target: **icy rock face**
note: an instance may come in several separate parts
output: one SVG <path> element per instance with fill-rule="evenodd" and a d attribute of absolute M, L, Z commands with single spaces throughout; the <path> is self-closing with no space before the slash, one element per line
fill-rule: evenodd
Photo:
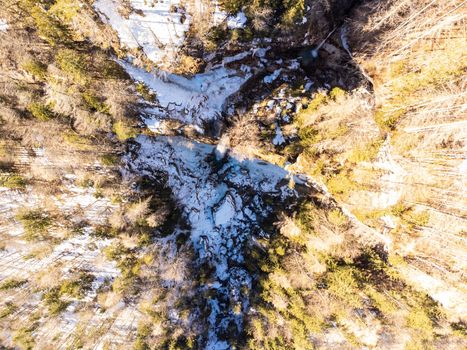
<path fill-rule="evenodd" d="M 209 303 L 211 311 L 209 319 L 210 328 L 207 349 L 215 349 L 227 345 L 217 339 L 225 333 L 230 324 L 235 324 L 240 332 L 242 325 L 242 318 L 231 310 L 231 305 L 240 304 L 243 312 L 248 309 L 248 296 L 242 294 L 242 287 L 250 288 L 251 278 L 245 268 L 243 250 L 247 242 L 255 236 L 264 234 L 261 224 L 274 209 L 264 201 L 265 196 L 280 199 L 282 203 L 296 196 L 295 190 L 289 188 L 289 173 L 280 167 L 256 160 L 238 159 L 233 155 L 226 156 L 221 163 L 215 159 L 215 146 L 198 143 L 179 137 L 161 137 L 153 138 L 141 136 L 136 139 L 135 147 L 127 158 L 127 166 L 130 173 L 136 173 L 156 178 L 162 173 L 167 175 L 167 181 L 191 228 L 190 237 L 198 254 L 199 264 L 207 264 L 214 269 L 211 281 L 205 288 L 212 290 L 215 296 Z"/>

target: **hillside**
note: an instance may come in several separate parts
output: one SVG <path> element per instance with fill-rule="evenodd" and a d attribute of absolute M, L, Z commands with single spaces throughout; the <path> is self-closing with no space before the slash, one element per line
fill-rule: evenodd
<path fill-rule="evenodd" d="M 466 1 L 400 0 L 357 1 L 349 0 L 5 0 L 0 13 L 0 348 L 13 349 L 462 349 L 467 348 L 467 224 Z"/>

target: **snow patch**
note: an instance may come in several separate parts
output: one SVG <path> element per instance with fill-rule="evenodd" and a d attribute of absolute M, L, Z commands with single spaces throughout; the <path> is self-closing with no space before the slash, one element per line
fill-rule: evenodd
<path fill-rule="evenodd" d="M 263 80 L 266 84 L 270 84 L 277 79 L 282 71 L 282 69 L 278 69 L 270 75 L 266 76 Z"/>
<path fill-rule="evenodd" d="M 285 139 L 283 135 L 282 131 L 279 125 L 277 123 L 276 125 L 276 134 L 272 141 L 275 146 L 281 145 L 281 144 L 285 143 Z"/>
<path fill-rule="evenodd" d="M 239 12 L 235 17 L 229 17 L 227 21 L 227 25 L 229 29 L 234 29 L 243 28 L 245 25 L 247 21 L 247 17 L 246 16 L 243 12 Z"/>
<path fill-rule="evenodd" d="M 96 0 L 93 5 L 103 20 L 111 25 L 117 33 L 122 44 L 128 48 L 133 49 L 141 47 L 150 60 L 157 63 L 165 58 L 168 59 L 172 58 L 185 39 L 185 32 L 189 29 L 190 21 L 190 16 L 181 8 L 179 0 L 161 1 L 129 0 L 130 4 L 134 10 L 127 18 L 122 17 L 118 10 L 122 3 L 118 0 Z"/>
<path fill-rule="evenodd" d="M 226 64 L 241 60 L 250 55 L 251 53 L 248 51 L 247 51 L 237 54 L 238 55 L 223 58 L 223 64 Z"/>
<path fill-rule="evenodd" d="M 158 103 L 158 108 L 147 110 L 148 114 L 152 115 L 152 119 L 158 119 L 169 118 L 179 120 L 184 123 L 203 126 L 204 122 L 217 119 L 221 114 L 227 98 L 239 90 L 243 83 L 251 77 L 250 73 L 240 77 L 236 71 L 222 67 L 218 67 L 204 73 L 196 75 L 190 79 L 173 74 L 167 74 L 164 78 L 157 72 L 148 72 L 125 61 L 121 61 L 120 63 L 134 80 L 144 82 L 146 85 L 157 93 Z M 151 118 L 146 117 L 146 121 L 153 126 L 158 124 L 150 120 Z"/>
<path fill-rule="evenodd" d="M 215 210 L 214 215 L 214 221 L 216 226 L 220 226 L 225 225 L 231 221 L 234 217 L 236 213 L 235 203 L 233 199 L 230 194 L 227 194 L 223 201 L 220 204 Z"/>
<path fill-rule="evenodd" d="M 6 20 L 4 19 L 0 19 L 0 32 L 4 32 L 4 33 L 8 30 L 9 26 Z"/>
<path fill-rule="evenodd" d="M 227 14 L 226 12 L 221 10 L 217 1 L 216 2 L 214 11 L 212 15 L 213 25 L 218 25 L 222 23 L 227 18 Z"/>
<path fill-rule="evenodd" d="M 388 137 L 380 149 L 375 163 L 373 164 L 376 168 L 384 171 L 384 173 L 381 177 L 381 183 L 385 184 L 379 193 L 375 194 L 372 199 L 372 203 L 374 207 L 383 208 L 396 204 L 402 194 L 402 188 L 400 185 L 403 181 L 405 175 L 405 171 L 394 159 L 391 150 L 390 138 Z"/>

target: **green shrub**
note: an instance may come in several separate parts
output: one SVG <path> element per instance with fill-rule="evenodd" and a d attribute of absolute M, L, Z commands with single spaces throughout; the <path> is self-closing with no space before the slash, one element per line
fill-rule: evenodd
<path fill-rule="evenodd" d="M 300 113 L 304 115 L 305 115 L 309 113 L 315 112 L 319 109 L 318 108 L 324 105 L 328 102 L 329 99 L 325 92 L 319 92 L 314 95 L 313 98 L 306 108 Z"/>
<path fill-rule="evenodd" d="M 356 188 L 356 184 L 351 178 L 351 173 L 343 171 L 329 179 L 326 184 L 328 189 L 332 194 L 341 196 L 341 197 L 345 198 L 349 195 L 350 191 Z"/>
<path fill-rule="evenodd" d="M 464 337 L 462 338 L 467 339 L 467 323 L 463 321 L 460 321 L 456 322 L 450 324 L 452 331 L 453 329 L 454 334 L 458 335 L 460 337 Z"/>
<path fill-rule="evenodd" d="M 400 201 L 389 208 L 392 215 L 399 217 L 401 217 L 406 211 L 410 210 L 410 207 L 406 206 L 402 201 Z"/>
<path fill-rule="evenodd" d="M 106 154 L 102 156 L 101 155 L 100 160 L 104 166 L 113 166 L 118 165 L 120 161 L 120 157 L 118 155 L 112 154 Z"/>
<path fill-rule="evenodd" d="M 32 350 L 35 346 L 35 341 L 33 335 L 32 335 L 38 326 L 37 322 L 34 322 L 32 325 L 21 327 L 15 334 L 13 338 L 14 343 L 18 345 L 22 350 Z"/>
<path fill-rule="evenodd" d="M 389 131 L 395 129 L 398 121 L 405 115 L 407 111 L 403 106 L 399 108 L 389 110 L 383 108 L 376 110 L 374 117 L 375 121 L 379 127 L 383 130 Z"/>
<path fill-rule="evenodd" d="M 248 0 L 224 0 L 222 1 L 221 2 L 221 6 L 224 10 L 230 14 L 235 14 L 241 10 L 243 6 L 247 5 L 248 4 Z"/>
<path fill-rule="evenodd" d="M 137 330 L 136 341 L 134 344 L 133 349 L 136 350 L 143 350 L 150 349 L 149 345 L 148 345 L 146 340 L 149 335 L 151 334 L 152 330 L 151 325 L 149 324 L 144 323 L 139 325 Z"/>
<path fill-rule="evenodd" d="M 374 161 L 377 156 L 382 145 L 383 145 L 384 141 L 383 139 L 379 139 L 370 142 L 364 146 L 360 146 L 354 149 L 348 159 L 351 163 L 369 162 Z"/>
<path fill-rule="evenodd" d="M 301 229 L 308 233 L 314 233 L 316 223 L 319 222 L 319 218 L 316 206 L 311 202 L 307 202 L 302 204 L 299 211 L 297 218 L 297 223 Z"/>
<path fill-rule="evenodd" d="M 284 13 L 282 21 L 285 25 L 290 26 L 300 21 L 301 22 L 305 12 L 305 0 L 283 0 L 283 5 L 287 12 Z"/>
<path fill-rule="evenodd" d="M 397 309 L 394 304 L 389 301 L 385 296 L 377 291 L 373 288 L 372 287 L 368 287 L 366 291 L 366 293 L 370 298 L 375 307 L 384 315 L 389 315 L 397 310 Z"/>
<path fill-rule="evenodd" d="M 430 216 L 429 212 L 425 210 L 425 211 L 416 212 L 414 211 L 410 211 L 407 216 L 404 217 L 404 220 L 408 222 L 410 225 L 417 226 L 425 226 L 429 223 L 430 217 Z"/>
<path fill-rule="evenodd" d="M 207 43 L 206 43 L 208 51 L 213 51 L 217 48 L 218 44 L 222 42 L 228 38 L 228 32 L 223 26 L 219 25 L 220 26 L 215 26 L 208 31 L 207 38 L 206 37 Z"/>
<path fill-rule="evenodd" d="M 430 218 L 430 214 L 428 210 L 420 211 L 415 211 L 415 209 L 409 206 L 407 206 L 401 201 L 391 207 L 390 208 L 390 213 L 395 216 L 399 217 L 404 223 L 412 227 L 415 226 L 426 226 L 429 222 Z"/>
<path fill-rule="evenodd" d="M 73 131 L 68 131 L 63 134 L 63 139 L 67 144 L 71 145 L 77 149 L 83 151 L 88 151 L 93 150 L 93 144 L 92 144 L 90 139 L 77 133 Z"/>
<path fill-rule="evenodd" d="M 47 74 L 47 65 L 41 62 L 34 59 L 30 59 L 22 64 L 22 68 L 36 79 L 42 81 L 46 80 Z"/>
<path fill-rule="evenodd" d="M 0 284 L 0 290 L 8 290 L 17 288 L 23 286 L 26 282 L 27 284 L 27 280 L 14 278 L 10 278 Z"/>
<path fill-rule="evenodd" d="M 81 298 L 85 296 L 86 292 L 90 290 L 92 286 L 92 282 L 94 281 L 94 275 L 87 272 L 81 272 L 77 277 L 70 280 L 64 281 L 60 287 L 59 292 L 60 296 L 65 295 L 76 298 Z"/>
<path fill-rule="evenodd" d="M 11 175 L 5 174 L 0 174 L 0 186 L 6 187 L 12 189 L 23 189 L 25 188 L 27 183 L 25 179 L 20 175 L 16 174 Z"/>
<path fill-rule="evenodd" d="M 61 70 L 67 74 L 77 83 L 85 85 L 89 80 L 88 73 L 89 75 L 89 65 L 87 59 L 85 55 L 75 50 L 69 49 L 60 49 L 55 56 L 56 61 Z"/>
<path fill-rule="evenodd" d="M 144 257 L 143 259 L 139 259 L 135 251 L 129 248 L 127 248 L 120 242 L 112 245 L 104 249 L 105 256 L 110 260 L 114 260 L 117 262 L 117 266 L 121 271 L 121 276 L 115 279 L 112 285 L 112 290 L 127 294 L 134 294 L 138 292 L 138 288 L 139 275 L 142 265 L 145 264 Z"/>
<path fill-rule="evenodd" d="M 50 12 L 55 14 L 66 21 L 66 22 L 70 22 L 77 15 L 78 15 L 80 9 L 80 5 L 78 1 L 74 0 L 56 0 L 54 1 L 54 5 L 50 8 Z"/>
<path fill-rule="evenodd" d="M 125 247 L 122 243 L 118 242 L 111 245 L 105 248 L 103 251 L 108 260 L 117 260 L 125 255 L 130 254 L 131 250 Z"/>
<path fill-rule="evenodd" d="M 16 219 L 22 223 L 25 229 L 25 237 L 27 241 L 44 240 L 47 236 L 48 230 L 52 224 L 51 219 L 47 212 L 40 209 L 34 209 L 30 210 L 25 210 L 21 211 L 16 215 Z"/>
<path fill-rule="evenodd" d="M 349 223 L 349 219 L 341 210 L 337 209 L 332 209 L 328 214 L 328 218 L 329 222 L 335 226 L 339 227 L 343 227 L 348 225 Z"/>
<path fill-rule="evenodd" d="M 350 306 L 354 307 L 358 307 L 362 304 L 360 298 L 357 293 L 358 288 L 358 284 L 354 274 L 355 272 L 353 268 L 347 267 L 341 267 L 334 271 L 328 273 L 326 277 L 326 282 L 329 292 L 339 298 L 343 301 Z"/>
<path fill-rule="evenodd" d="M 136 90 L 143 98 L 145 100 L 149 102 L 155 102 L 157 98 L 157 96 L 147 85 L 142 82 L 138 82 L 136 85 Z"/>
<path fill-rule="evenodd" d="M 66 44 L 70 42 L 70 36 L 67 29 L 55 18 L 38 5 L 35 5 L 31 7 L 30 6 L 29 11 L 33 19 L 39 36 L 46 40 L 50 45 L 55 46 L 62 44 Z"/>
<path fill-rule="evenodd" d="M 5 318 L 9 316 L 18 310 L 18 307 L 12 303 L 10 302 L 6 302 L 4 307 L 0 310 L 0 320 Z"/>
<path fill-rule="evenodd" d="M 314 127 L 310 125 L 299 129 L 299 133 L 298 134 L 300 138 L 300 142 L 302 146 L 306 148 L 311 146 L 316 143 L 322 140 L 322 136 L 319 131 Z"/>
<path fill-rule="evenodd" d="M 104 60 L 99 66 L 99 70 L 102 74 L 104 78 L 109 79 L 117 79 L 121 80 L 125 79 L 129 79 L 129 77 L 125 69 L 116 62 L 112 60 Z"/>
<path fill-rule="evenodd" d="M 424 338 L 429 337 L 433 334 L 433 325 L 431 320 L 423 310 L 417 308 L 413 308 L 410 312 L 406 318 L 407 326 L 416 330 L 421 334 Z"/>
<path fill-rule="evenodd" d="M 347 95 L 346 91 L 339 87 L 335 87 L 330 91 L 329 96 L 330 98 L 334 100 L 337 100 Z"/>
<path fill-rule="evenodd" d="M 41 121 L 47 121 L 56 117 L 55 113 L 53 112 L 49 106 L 41 103 L 35 102 L 31 103 L 27 106 L 27 107 L 30 113 L 37 119 Z"/>
<path fill-rule="evenodd" d="M 47 292 L 43 295 L 42 299 L 47 307 L 48 307 L 49 312 L 52 316 L 56 316 L 62 312 L 67 308 L 70 303 L 71 302 L 64 301 L 61 299 L 60 288 L 58 287 L 54 287 Z"/>
<path fill-rule="evenodd" d="M 324 138 L 327 139 L 335 139 L 342 136 L 346 135 L 350 130 L 348 126 L 346 124 L 342 123 L 339 124 L 339 125 L 333 128 L 329 128 L 325 130 L 325 134 Z"/>
<path fill-rule="evenodd" d="M 146 341 L 144 339 L 138 338 L 137 338 L 133 346 L 133 350 L 149 350 L 150 348 Z"/>
<path fill-rule="evenodd" d="M 84 101 L 85 101 L 86 105 L 91 111 L 95 111 L 106 114 L 110 114 L 110 110 L 109 106 L 104 103 L 96 96 L 93 93 L 89 92 L 84 92 L 82 95 Z"/>
<path fill-rule="evenodd" d="M 125 141 L 130 138 L 134 138 L 138 133 L 137 134 L 137 129 L 131 126 L 130 126 L 123 121 L 117 121 L 113 126 L 113 130 L 117 137 L 119 141 Z"/>

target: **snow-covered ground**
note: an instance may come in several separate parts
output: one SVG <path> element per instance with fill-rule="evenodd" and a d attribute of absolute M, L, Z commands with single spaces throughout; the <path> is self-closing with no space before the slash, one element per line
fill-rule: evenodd
<path fill-rule="evenodd" d="M 135 81 L 143 82 L 156 93 L 158 102 L 154 108 L 147 109 L 146 112 L 150 117 L 146 118 L 149 127 L 157 125 L 157 121 L 165 119 L 175 119 L 187 124 L 202 127 L 204 122 L 208 122 L 219 118 L 223 110 L 227 98 L 239 90 L 243 83 L 247 81 L 251 75 L 240 74 L 234 70 L 223 67 L 215 67 L 211 70 L 197 75 L 191 78 L 187 78 L 173 74 L 168 74 L 163 76 L 158 72 L 148 72 L 135 66 L 128 62 L 120 62 L 125 69 Z"/>
<path fill-rule="evenodd" d="M 103 223 L 111 213 L 114 206 L 106 198 L 95 198 L 93 189 L 81 188 L 71 185 L 69 191 L 53 197 L 48 197 L 30 192 L 28 187 L 24 192 L 0 187 L 0 240 L 2 244 L 0 251 L 0 283 L 12 278 L 27 281 L 25 286 L 20 292 L 10 293 L 4 300 L 0 301 L 0 308 L 4 307 L 5 303 L 11 302 L 21 307 L 17 318 L 28 317 L 41 305 L 41 291 L 34 284 L 39 280 L 45 279 L 52 283 L 57 283 L 61 280 L 69 278 L 77 270 L 82 270 L 90 273 L 93 277 L 91 288 L 81 300 L 72 302 L 65 312 L 56 318 L 52 332 L 61 336 L 66 336 L 76 331 L 80 321 L 80 316 L 76 309 L 77 305 L 89 304 L 93 305 L 99 288 L 106 281 L 110 281 L 120 275 L 120 270 L 116 267 L 116 263 L 104 258 L 103 250 L 111 244 L 113 240 L 94 237 L 90 226 L 82 227 L 80 231 L 66 236 L 55 234 L 67 229 L 56 223 L 49 229 L 55 240 L 48 242 L 44 241 L 30 242 L 23 239 L 24 227 L 15 219 L 15 215 L 19 210 L 30 209 L 46 209 L 46 204 L 65 217 L 69 215 L 73 222 L 88 221 L 92 224 Z M 37 331 L 36 337 L 38 348 L 42 348 L 41 341 L 50 342 L 47 323 L 45 319 Z M 111 318 L 113 315 L 99 315 L 100 319 Z"/>
<path fill-rule="evenodd" d="M 6 20 L 2 19 L 0 19 L 0 32 L 6 32 L 8 30 L 9 26 Z"/>
<path fill-rule="evenodd" d="M 248 299 L 241 291 L 242 287 L 250 288 L 251 278 L 245 269 L 243 251 L 248 241 L 262 232 L 261 223 L 273 209 L 265 200 L 265 195 L 276 199 L 282 203 L 286 203 L 287 199 L 296 195 L 295 190 L 289 189 L 290 174 L 283 168 L 254 159 L 241 159 L 237 154 L 225 155 L 225 159 L 217 160 L 215 154 L 215 146 L 194 142 L 181 137 L 160 137 L 153 138 L 140 136 L 136 140 L 138 144 L 126 159 L 129 172 L 158 178 L 161 172 L 168 175 L 168 184 L 191 226 L 190 236 L 199 257 L 200 263 L 207 262 L 215 269 L 211 282 L 205 287 L 213 290 L 216 296 L 210 302 L 211 306 L 209 343 L 206 349 L 219 349 L 228 348 L 227 344 L 219 341 L 217 335 L 226 331 L 230 321 L 235 320 L 240 330 L 242 325 L 242 318 L 231 310 L 232 305 L 240 303 L 244 312 L 248 307 Z"/>
<path fill-rule="evenodd" d="M 125 18 L 121 13 L 122 2 L 118 0 L 96 0 L 94 4 L 95 9 L 99 12 L 103 20 L 111 25 L 117 32 L 121 42 L 124 46 L 131 49 L 142 48 L 148 58 L 155 62 L 159 62 L 163 59 L 171 59 L 183 42 L 185 37 L 185 32 L 189 29 L 190 21 L 190 17 L 179 0 L 150 1 L 144 0 L 133 0 L 129 1 L 134 10 Z"/>

